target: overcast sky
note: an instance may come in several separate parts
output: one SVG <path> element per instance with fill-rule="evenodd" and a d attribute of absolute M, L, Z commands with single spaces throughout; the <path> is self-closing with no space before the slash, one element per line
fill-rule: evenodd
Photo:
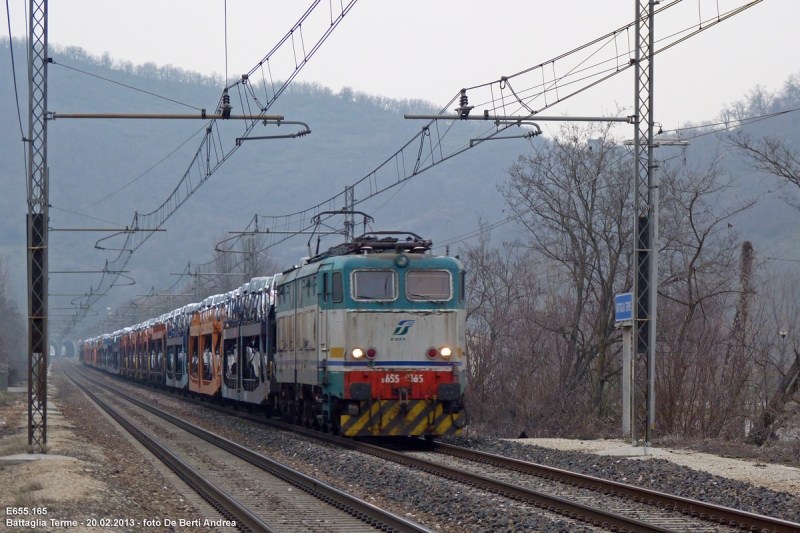
<path fill-rule="evenodd" d="M 546 60 L 632 21 L 635 0 L 360 0 L 297 79 L 318 82 L 337 91 L 343 86 L 395 98 L 422 98 L 441 106 L 461 87 L 484 83 Z M 800 2 L 789 0 L 765 0 L 760 4 L 656 57 L 656 118 L 666 128 L 713 118 L 724 104 L 737 100 L 757 83 L 777 90 L 789 75 L 800 71 L 795 55 L 800 47 Z M 50 0 L 50 42 L 79 46 L 94 54 L 110 53 L 115 59 L 173 65 L 207 74 L 225 72 L 223 0 L 125 0 Z M 308 7 L 310 0 L 275 1 L 228 0 L 228 69 L 232 76 L 250 69 L 275 44 Z M 580 104 L 563 103 L 553 113 L 599 114 L 620 107 L 631 107 L 634 80 L 631 71 L 610 84 L 595 88 Z M 673 11 L 671 22 L 656 27 L 657 38 L 674 27 L 678 16 L 687 25 L 716 12 L 718 4 L 722 12 L 742 4 L 746 0 L 686 0 Z M 25 23 L 24 7 L 28 0 L 10 0 L 13 33 L 21 37 Z"/>

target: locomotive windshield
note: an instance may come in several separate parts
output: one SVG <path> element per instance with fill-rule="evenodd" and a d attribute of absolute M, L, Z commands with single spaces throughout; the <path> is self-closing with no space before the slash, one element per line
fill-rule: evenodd
<path fill-rule="evenodd" d="M 355 271 L 353 276 L 354 282 L 353 292 L 355 300 L 392 300 L 396 299 L 396 273 L 391 270 L 362 270 Z"/>
<path fill-rule="evenodd" d="M 406 275 L 406 296 L 409 300 L 420 301 L 430 300 L 445 301 L 450 300 L 452 293 L 451 275 L 449 271 L 443 270 L 409 270 Z"/>

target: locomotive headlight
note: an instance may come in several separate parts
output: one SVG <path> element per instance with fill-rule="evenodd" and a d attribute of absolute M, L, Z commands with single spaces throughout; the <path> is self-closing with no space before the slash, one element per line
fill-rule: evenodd
<path fill-rule="evenodd" d="M 352 355 L 355 359 L 359 359 L 364 356 L 364 352 L 362 349 L 358 348 L 354 348 L 352 351 Z"/>
<path fill-rule="evenodd" d="M 449 358 L 452 354 L 452 350 L 448 347 L 443 347 L 440 349 L 440 353 L 443 358 Z"/>

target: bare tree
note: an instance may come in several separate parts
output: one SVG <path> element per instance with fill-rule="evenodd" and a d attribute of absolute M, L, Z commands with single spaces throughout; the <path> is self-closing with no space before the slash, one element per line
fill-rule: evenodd
<path fill-rule="evenodd" d="M 277 263 L 272 257 L 263 252 L 266 245 L 266 236 L 262 233 L 258 233 L 253 235 L 246 235 L 239 240 L 238 247 L 243 259 L 240 259 L 240 269 L 245 275 L 246 281 L 255 277 L 268 276 L 274 274 L 278 270 Z"/>
<path fill-rule="evenodd" d="M 470 274 L 468 334 L 471 413 L 487 431 L 508 435 L 524 428 L 529 435 L 592 433 L 605 430 L 620 416 L 617 389 L 620 369 L 618 337 L 613 325 L 613 296 L 631 287 L 631 167 L 629 154 L 615 144 L 606 127 L 565 127 L 553 139 L 516 163 L 502 191 L 509 207 L 525 230 L 523 242 L 492 247 L 487 237 L 464 251 Z M 774 310 L 777 294 L 767 294 L 759 283 L 756 247 L 740 239 L 734 227 L 736 217 L 754 205 L 755 198 L 741 200 L 716 158 L 706 167 L 693 167 L 684 161 L 661 166 L 660 296 L 656 386 L 659 432 L 677 435 L 740 438 L 752 422 L 754 438 L 765 439 L 785 424 L 785 407 L 799 385 L 800 355 L 787 369 L 776 360 L 776 322 L 792 323 L 800 313 L 800 300 L 781 303 L 780 313 Z M 753 167 L 780 177 L 800 187 L 800 154 L 789 143 L 773 138 L 757 141 L 740 134 L 737 147 L 750 156 Z M 793 98 L 800 100 L 800 82 L 794 79 L 780 95 L 756 88 L 745 102 L 726 111 L 730 121 L 774 110 Z"/>
<path fill-rule="evenodd" d="M 742 415 L 747 369 L 740 356 L 732 360 L 727 347 L 732 337 L 728 317 L 739 291 L 746 290 L 737 286 L 739 238 L 729 221 L 734 217 L 754 204 L 754 200 L 732 200 L 720 207 L 720 197 L 734 185 L 721 171 L 718 160 L 714 160 L 707 168 L 692 168 L 684 161 L 677 165 L 662 164 L 661 195 L 661 230 L 659 336 L 660 351 L 657 370 L 656 395 L 659 400 L 658 418 L 664 431 L 673 434 L 719 436 L 733 415 Z"/>
<path fill-rule="evenodd" d="M 10 272 L 9 261 L 6 256 L 0 255 L 0 369 L 8 369 L 10 382 L 14 382 L 25 378 L 27 367 L 27 329 L 17 303 L 9 294 L 10 280 Z"/>
<path fill-rule="evenodd" d="M 497 248 L 491 248 L 488 232 L 482 234 L 476 245 L 466 247 L 462 254 L 468 272 L 468 310 L 467 345 L 469 354 L 468 381 L 469 386 L 468 405 L 473 421 L 486 432 L 495 432 L 504 436 L 515 435 L 525 428 L 527 420 L 540 410 L 541 389 L 536 387 L 536 376 L 541 374 L 542 361 L 534 356 L 542 347 L 536 343 L 539 336 L 527 319 L 537 302 L 537 276 L 529 253 L 522 247 L 512 244 L 505 244 Z"/>
<path fill-rule="evenodd" d="M 754 310 L 752 348 L 751 352 L 754 375 L 751 383 L 753 408 L 751 413 L 752 427 L 748 436 L 748 442 L 761 445 L 779 433 L 790 419 L 790 413 L 786 412 L 786 405 L 796 392 L 798 379 L 800 375 L 800 340 L 796 336 L 795 324 L 800 320 L 800 293 L 797 274 L 792 272 L 777 272 L 773 270 L 769 272 Z M 786 337 L 779 336 L 779 332 L 785 328 Z M 784 360 L 789 354 L 789 362 Z"/>
<path fill-rule="evenodd" d="M 565 364 L 558 378 L 566 396 L 575 396 L 578 390 L 583 388 L 592 409 L 602 415 L 604 394 L 609 379 L 618 373 L 620 366 L 613 361 L 612 345 L 616 343 L 613 315 L 613 295 L 630 287 L 630 260 L 632 221 L 629 211 L 632 180 L 630 160 L 610 135 L 609 126 L 591 125 L 587 127 L 571 126 L 562 128 L 550 144 L 534 150 L 532 155 L 520 158 L 510 171 L 511 178 L 503 190 L 507 203 L 527 230 L 530 249 L 556 268 L 569 282 L 560 288 L 564 312 L 553 315 L 537 314 L 532 317 L 538 326 L 560 337 L 565 349 Z"/>
<path fill-rule="evenodd" d="M 730 137 L 728 142 L 737 148 L 741 154 L 745 156 L 745 161 L 755 170 L 778 178 L 800 188 L 800 151 L 795 148 L 790 141 L 775 135 L 759 138 L 755 138 L 740 130 L 736 135 Z M 800 208 L 796 203 L 787 197 L 788 203 L 799 210 Z"/>
<path fill-rule="evenodd" d="M 607 129 L 595 128 L 566 128 L 551 144 L 518 161 L 503 192 L 513 212 L 526 230 L 527 241 L 492 247 L 487 236 L 463 251 L 470 274 L 468 341 L 470 353 L 470 406 L 473 417 L 487 431 L 511 435 L 524 429 L 528 435 L 595 434 L 608 431 L 620 418 L 619 381 L 621 368 L 619 338 L 613 324 L 613 296 L 631 286 L 631 158 L 609 138 Z M 657 386 L 659 428 L 668 433 L 710 436 L 741 434 L 748 413 L 754 360 L 752 314 L 754 291 L 752 282 L 754 254 L 749 244 L 740 258 L 741 242 L 729 221 L 754 204 L 754 200 L 724 200 L 733 184 L 714 161 L 709 167 L 692 168 L 684 161 L 678 165 L 662 164 L 661 289 Z"/>

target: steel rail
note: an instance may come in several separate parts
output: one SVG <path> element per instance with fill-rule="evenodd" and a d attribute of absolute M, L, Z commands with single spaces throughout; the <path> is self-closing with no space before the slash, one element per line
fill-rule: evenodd
<path fill-rule="evenodd" d="M 118 423 L 202 497 L 228 519 L 233 519 L 255 533 L 277 533 L 271 527 L 232 497 L 207 480 L 195 470 L 165 448 L 123 415 L 104 402 L 87 388 L 72 377 L 69 372 L 65 371 L 62 364 L 65 375 L 89 397 Z"/>
<path fill-rule="evenodd" d="M 800 524 L 705 502 L 582 474 L 521 460 L 434 441 L 432 450 L 453 456 L 534 475 L 534 476 L 586 489 L 633 500 L 634 502 L 645 503 L 691 516 L 748 531 L 764 533 L 800 533 Z"/>
<path fill-rule="evenodd" d="M 517 500 L 526 502 L 538 508 L 597 527 L 607 528 L 622 533 L 673 533 L 675 531 L 616 513 L 592 507 L 557 496 L 514 485 L 452 467 L 442 465 L 392 450 L 364 443 L 355 443 L 354 448 L 362 452 L 421 470 L 428 473 Z"/>
<path fill-rule="evenodd" d="M 556 496 L 521 487 L 429 461 L 413 457 L 403 453 L 376 446 L 299 427 L 294 425 L 236 411 L 204 402 L 189 400 L 199 405 L 244 419 L 290 431 L 318 440 L 324 441 L 417 469 L 447 479 L 463 483 L 476 488 L 528 503 L 538 508 L 597 527 L 607 528 L 620 533 L 675 533 L 674 531 L 615 513 L 585 505 Z M 110 389 L 115 390 L 88 377 L 86 378 Z M 147 409 L 154 413 L 159 410 L 148 406 Z"/>
<path fill-rule="evenodd" d="M 76 372 L 85 379 L 115 394 L 129 402 L 210 443 L 297 487 L 329 504 L 337 506 L 352 515 L 384 531 L 402 533 L 433 533 L 432 530 L 380 508 L 333 487 L 216 434 L 197 427 L 175 416 L 147 404 L 125 393 L 91 378 L 80 372 Z"/>

